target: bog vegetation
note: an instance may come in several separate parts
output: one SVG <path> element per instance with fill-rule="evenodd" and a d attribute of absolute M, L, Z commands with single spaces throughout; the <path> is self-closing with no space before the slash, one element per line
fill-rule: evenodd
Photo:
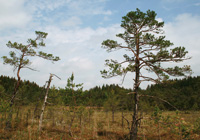
<path fill-rule="evenodd" d="M 108 39 L 102 42 L 102 46 L 109 52 L 115 50 L 124 49 L 128 52 L 124 56 L 125 61 L 119 62 L 116 60 L 106 60 L 106 64 L 110 69 L 101 71 L 103 78 L 110 78 L 116 76 L 123 76 L 123 79 L 129 72 L 134 73 L 133 85 L 133 89 L 126 89 L 118 85 L 113 84 L 109 85 L 97 86 L 88 90 L 83 90 L 84 83 L 78 84 L 74 82 L 75 75 L 73 74 L 67 79 L 65 88 L 59 88 L 55 86 L 51 86 L 52 77 L 60 78 L 55 74 L 51 73 L 49 79 L 43 87 L 38 86 L 37 83 L 31 82 L 27 80 L 22 81 L 20 70 L 26 68 L 33 70 L 31 67 L 29 57 L 40 57 L 47 60 L 54 61 L 60 60 L 60 58 L 44 52 L 38 51 L 39 47 L 45 47 L 44 41 L 48 34 L 43 32 L 36 31 L 36 39 L 28 39 L 28 45 L 25 45 L 9 41 L 7 47 L 16 50 L 10 52 L 10 58 L 3 55 L 4 64 L 8 64 L 12 66 L 17 73 L 17 79 L 7 76 L 1 75 L 0 80 L 0 139 L 71 139 L 90 140 L 94 139 L 105 140 L 113 140 L 160 139 L 181 139 L 200 139 L 200 95 L 200 76 L 194 77 L 190 75 L 192 72 L 189 65 L 170 67 L 163 67 L 172 62 L 181 62 L 188 59 L 187 52 L 184 47 L 173 47 L 173 43 L 168 40 L 165 40 L 165 36 L 162 36 L 164 23 L 156 21 L 156 12 L 148 10 L 145 14 L 138 9 L 135 10 L 123 17 L 121 27 L 124 28 L 124 32 L 116 35 L 124 40 L 125 46 L 113 40 Z M 144 81 L 150 81 L 156 83 L 148 86 L 146 89 L 141 89 L 140 84 Z M 142 72 L 145 70 L 155 74 L 152 78 Z M 169 80 L 171 76 L 185 76 L 185 78 Z"/>

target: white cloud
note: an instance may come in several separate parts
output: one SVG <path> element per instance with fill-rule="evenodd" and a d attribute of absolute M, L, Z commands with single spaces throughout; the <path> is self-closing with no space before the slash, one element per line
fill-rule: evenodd
<path fill-rule="evenodd" d="M 4 0 L 0 0 L 0 30 L 1 30 L 8 27 L 23 27 L 27 25 L 31 20 L 32 18 L 28 11 L 24 5 L 24 0 L 8 0 L 10 1 Z"/>
<path fill-rule="evenodd" d="M 34 14 L 33 14 L 36 18 L 40 18 L 45 21 L 50 23 L 52 22 L 57 23 L 58 21 L 56 20 L 62 20 L 63 24 L 68 24 L 72 25 L 73 22 L 74 24 L 74 20 L 77 21 L 77 20 L 80 21 L 80 16 L 97 15 L 108 15 L 106 16 L 112 15 L 112 11 L 110 10 L 106 10 L 105 8 L 105 4 L 107 0 L 82 0 L 50 0 L 46 1 L 42 0 L 30 0 L 30 1 L 26 3 L 29 8 Z M 47 16 L 50 12 L 51 13 L 51 17 Z"/>
<path fill-rule="evenodd" d="M 65 26 L 70 27 L 75 27 L 82 24 L 82 23 L 81 19 L 75 16 L 72 17 L 62 22 L 62 26 L 67 27 Z"/>
<path fill-rule="evenodd" d="M 101 42 L 106 39 L 109 38 L 115 38 L 115 34 L 120 33 L 118 32 L 122 30 L 121 29 L 119 25 L 113 25 L 113 26 L 105 28 L 100 28 L 94 29 L 90 28 L 86 28 L 70 30 L 62 30 L 56 27 L 52 28 L 47 27 L 47 31 L 49 34 L 47 41 L 48 41 L 47 45 L 51 48 L 49 52 L 54 52 L 54 54 L 58 54 L 60 56 L 61 60 L 58 64 L 57 68 L 56 73 L 62 77 L 65 77 L 70 76 L 71 73 L 74 72 L 78 83 L 88 83 L 83 87 L 87 89 L 92 87 L 87 87 L 90 85 L 94 85 L 94 86 L 99 84 L 99 79 L 101 79 L 100 70 L 104 69 L 103 68 L 105 58 L 110 55 L 114 56 L 112 55 L 114 54 L 109 54 L 104 50 L 101 47 Z M 50 67 L 54 67 L 53 64 L 52 66 L 48 66 Z M 51 70 L 53 69 L 49 68 L 47 68 Z M 109 82 L 109 80 L 106 81 Z"/>
<path fill-rule="evenodd" d="M 200 6 L 200 3 L 195 3 L 195 6 Z"/>
<path fill-rule="evenodd" d="M 107 10 L 104 9 L 104 5 L 106 1 L 104 0 L 83 0 L 85 1 L 81 0 L 75 0 L 77 1 L 72 1 L 68 3 L 68 7 L 70 11 L 76 15 L 82 15 L 80 16 L 85 15 L 111 15 L 113 11 Z"/>
<path fill-rule="evenodd" d="M 77 56 L 78 57 L 70 58 L 67 63 L 70 64 L 68 65 L 74 68 L 74 69 L 83 70 L 92 70 L 94 67 L 94 65 L 91 60 L 90 60 L 86 58 L 82 58 Z"/>
<path fill-rule="evenodd" d="M 29 0 L 27 3 L 28 7 L 32 8 L 32 10 L 40 12 L 44 10 L 45 11 L 53 11 L 63 6 L 71 1 L 72 0 L 55 0 L 57 1 L 53 0 L 47 0 L 49 1 L 40 0 Z"/>
<path fill-rule="evenodd" d="M 163 22 L 163 20 L 164 19 L 160 18 L 155 19 L 159 22 Z"/>
<path fill-rule="evenodd" d="M 200 75 L 200 61 L 197 59 L 199 59 L 200 49 L 199 50 L 200 46 L 199 47 L 200 42 L 199 38 L 200 34 L 200 27 L 199 29 L 200 21 L 200 16 L 196 16 L 189 14 L 182 14 L 178 16 L 177 16 L 173 22 L 167 23 L 166 24 L 164 28 L 165 28 L 166 35 L 167 39 L 168 39 L 173 42 L 175 46 L 184 46 L 189 53 L 188 56 L 192 56 L 192 59 L 185 61 L 183 64 L 191 65 L 192 69 L 193 69 L 194 75 Z"/>
<path fill-rule="evenodd" d="M 0 62 L 0 66 L 1 68 L 0 73 L 6 75 L 14 76 L 13 70 L 12 67 L 11 67 L 8 65 L 4 65 L 2 59 Z"/>

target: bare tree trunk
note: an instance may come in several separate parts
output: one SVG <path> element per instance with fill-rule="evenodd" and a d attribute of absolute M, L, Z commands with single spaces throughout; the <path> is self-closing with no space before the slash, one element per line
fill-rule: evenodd
<path fill-rule="evenodd" d="M 41 112 L 39 124 L 39 132 L 41 130 L 43 117 L 45 106 L 47 101 L 49 88 L 50 86 L 50 84 L 52 80 L 53 75 L 51 73 L 49 79 L 46 93 L 44 101 Z"/>
<path fill-rule="evenodd" d="M 44 92 L 46 85 L 47 82 L 45 82 L 45 85 L 44 85 L 39 97 L 38 96 L 38 100 L 35 107 L 32 118 L 32 126 L 34 121 L 35 115 L 37 119 L 38 118 L 39 120 L 39 113 L 37 117 L 36 114 L 36 113 L 38 109 L 39 103 L 42 97 L 41 97 L 43 92 Z"/>

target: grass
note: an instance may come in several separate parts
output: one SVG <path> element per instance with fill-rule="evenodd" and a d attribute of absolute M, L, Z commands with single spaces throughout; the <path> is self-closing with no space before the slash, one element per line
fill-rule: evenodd
<path fill-rule="evenodd" d="M 123 112 L 124 118 L 122 120 L 122 112 L 119 111 L 115 113 L 114 121 L 112 121 L 112 113 L 103 111 L 103 109 L 99 108 L 85 108 L 81 107 L 76 109 L 76 113 L 71 130 L 72 136 L 69 135 L 69 125 L 71 122 L 73 116 L 73 112 L 67 107 L 62 107 L 54 106 L 46 108 L 44 115 L 42 130 L 41 132 L 38 132 L 38 127 L 39 121 L 38 117 L 33 119 L 33 112 L 34 108 L 30 106 L 26 107 L 22 107 L 14 111 L 12 121 L 12 129 L 8 131 L 4 129 L 8 113 L 1 112 L 0 117 L 0 140 L 6 139 L 15 140 L 44 140 L 109 140 L 127 140 L 129 132 L 128 123 L 130 123 L 131 117 L 132 112 Z M 200 139 L 200 119 L 198 120 L 200 116 L 200 111 L 192 112 L 181 112 L 167 111 L 163 112 L 159 110 L 145 113 L 140 113 L 140 116 L 143 118 L 140 123 L 140 126 L 138 131 L 139 139 L 144 140 L 161 140 L 192 139 L 196 140 Z"/>

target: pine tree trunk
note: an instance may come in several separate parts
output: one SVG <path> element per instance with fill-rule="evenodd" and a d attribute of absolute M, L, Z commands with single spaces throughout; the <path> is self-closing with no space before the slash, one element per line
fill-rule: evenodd
<path fill-rule="evenodd" d="M 15 87 L 12 98 L 11 97 L 10 106 L 11 108 L 14 103 L 14 100 L 16 95 L 19 88 L 21 78 L 19 74 L 20 74 L 20 70 L 22 69 L 22 64 L 23 66 L 22 61 L 24 58 L 25 54 L 24 51 L 20 59 L 20 63 L 18 67 L 17 74 L 17 79 L 18 77 L 17 84 L 16 83 Z"/>
<path fill-rule="evenodd" d="M 130 135 L 130 140 L 137 140 L 138 125 L 138 100 L 139 102 L 138 93 L 138 89 L 135 90 L 134 101 L 135 101 L 134 108 L 134 113 L 132 117 L 132 121 Z"/>
<path fill-rule="evenodd" d="M 130 140 L 136 140 L 137 139 L 138 125 L 138 94 L 135 93 L 135 97 L 134 95 L 135 100 L 134 113 L 133 117 L 132 118 L 132 123 L 131 127 Z"/>
<path fill-rule="evenodd" d="M 135 77 L 134 92 L 134 103 L 135 101 L 134 105 L 133 112 L 134 113 L 132 117 L 132 120 L 130 134 L 130 140 L 137 140 L 138 124 L 138 113 L 139 97 L 138 93 L 139 85 L 139 78 L 140 70 L 139 66 L 140 62 L 139 57 L 139 38 L 137 38 L 136 41 L 136 55 L 137 57 L 135 59 Z"/>

